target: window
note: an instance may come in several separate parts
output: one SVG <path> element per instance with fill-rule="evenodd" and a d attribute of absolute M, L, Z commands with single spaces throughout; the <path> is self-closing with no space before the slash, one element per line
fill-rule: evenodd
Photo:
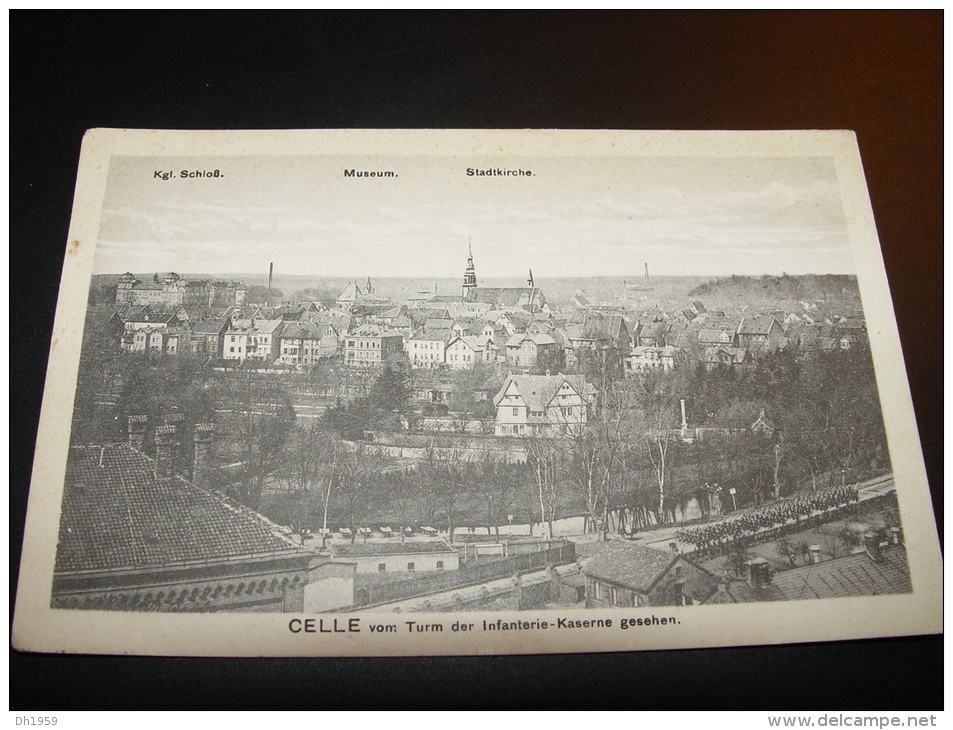
<path fill-rule="evenodd" d="M 407 570 L 410 571 L 415 571 L 415 563 L 413 562 L 408 562 L 407 566 Z"/>
<path fill-rule="evenodd" d="M 518 416 L 519 414 L 519 409 L 516 407 L 515 407 L 511 410 L 513 410 L 513 414 L 514 416 Z"/>
<path fill-rule="evenodd" d="M 436 567 L 439 571 L 444 569 L 444 561 L 440 560 L 439 559 L 436 563 Z"/>
<path fill-rule="evenodd" d="M 594 584 L 594 595 L 595 599 L 600 601 L 605 599 L 606 587 L 601 582 L 595 581 Z"/>
<path fill-rule="evenodd" d="M 378 572 L 386 572 L 386 563 L 381 563 L 379 564 L 378 565 Z"/>

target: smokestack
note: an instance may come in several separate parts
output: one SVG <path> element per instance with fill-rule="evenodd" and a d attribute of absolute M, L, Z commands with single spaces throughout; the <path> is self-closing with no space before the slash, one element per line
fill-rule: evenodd
<path fill-rule="evenodd" d="M 271 301 L 271 297 L 273 274 L 273 261 L 269 265 L 269 270 L 268 283 L 265 306 L 270 306 Z"/>
<path fill-rule="evenodd" d="M 193 435 L 194 447 L 192 478 L 192 482 L 202 487 L 206 482 L 206 478 L 209 465 L 209 459 L 211 454 L 215 428 L 213 424 L 196 424 Z"/>
<path fill-rule="evenodd" d="M 648 282 L 649 280 L 649 270 L 647 262 L 644 264 L 645 274 L 645 281 Z"/>
<path fill-rule="evenodd" d="M 128 443 L 131 448 L 141 452 L 143 448 L 147 418 L 145 415 L 135 415 L 128 418 Z"/>
<path fill-rule="evenodd" d="M 165 425 L 157 428 L 155 434 L 156 453 L 155 464 L 155 474 L 159 480 L 169 479 L 174 475 L 175 471 L 178 442 L 175 425 Z"/>

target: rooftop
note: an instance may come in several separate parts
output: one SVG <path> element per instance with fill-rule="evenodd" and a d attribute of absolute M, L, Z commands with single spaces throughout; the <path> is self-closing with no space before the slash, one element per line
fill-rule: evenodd
<path fill-rule="evenodd" d="M 624 540 L 612 540 L 596 553 L 584 568 L 584 573 L 591 576 L 608 580 L 644 593 L 649 591 L 657 580 L 678 556 Z"/>
<path fill-rule="evenodd" d="M 282 552 L 292 555 L 301 553 L 301 548 L 279 533 L 277 526 L 262 516 L 218 493 L 204 490 L 179 477 L 163 480 L 156 478 L 154 461 L 126 444 L 74 447 L 70 450 L 63 497 L 55 571 L 64 572 L 143 568 L 185 562 L 225 560 L 246 556 Z"/>
<path fill-rule="evenodd" d="M 456 550 L 443 540 L 406 542 L 402 543 L 395 540 L 390 540 L 386 542 L 337 543 L 329 545 L 334 558 L 404 555 L 435 554 L 440 553 L 455 553 Z"/>
<path fill-rule="evenodd" d="M 801 567 L 774 573 L 770 585 L 760 589 L 753 588 L 743 581 L 733 581 L 727 589 L 734 600 L 738 602 L 812 599 L 906 593 L 912 590 L 904 545 L 896 545 L 882 549 L 882 560 L 877 562 L 864 552 Z"/>

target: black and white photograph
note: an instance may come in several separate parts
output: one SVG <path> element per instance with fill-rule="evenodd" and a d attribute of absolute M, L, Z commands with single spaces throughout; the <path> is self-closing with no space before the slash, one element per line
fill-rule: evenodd
<path fill-rule="evenodd" d="M 30 583 L 30 603 L 67 622 L 91 615 L 104 628 L 118 616 L 198 614 L 202 623 L 230 615 L 281 613 L 276 653 L 463 651 L 543 651 L 731 644 L 766 641 L 782 603 L 793 617 L 776 640 L 924 633 L 939 625 L 939 554 L 908 396 L 898 389 L 896 333 L 852 135 L 848 133 L 680 136 L 630 133 L 330 133 L 263 139 L 261 150 L 224 132 L 197 135 L 96 130 L 81 171 L 76 203 L 92 202 L 71 232 L 51 365 L 67 375 L 45 406 L 40 447 L 56 457 L 37 463 L 44 503 L 32 503 L 24 556 L 48 568 L 48 579 Z M 819 625 L 809 617 L 846 612 L 879 620 Z M 302 642 L 310 634 L 354 638 L 351 647 Z M 244 652 L 240 644 L 200 649 L 199 653 Z M 107 652 L 122 640 L 100 636 Z"/>

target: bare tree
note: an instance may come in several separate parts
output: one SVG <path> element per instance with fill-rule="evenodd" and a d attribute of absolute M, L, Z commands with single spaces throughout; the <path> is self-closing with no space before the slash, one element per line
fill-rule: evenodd
<path fill-rule="evenodd" d="M 338 507 L 343 514 L 344 519 L 352 533 L 352 544 L 356 539 L 359 528 L 366 526 L 366 522 L 373 516 L 381 500 L 382 473 L 384 466 L 384 461 L 379 455 L 358 451 L 350 453 L 343 453 L 338 456 L 336 473 L 334 478 L 336 487 L 334 494 Z"/>
<path fill-rule="evenodd" d="M 557 443 L 551 439 L 533 438 L 528 443 L 528 457 L 527 461 L 534 479 L 536 490 L 536 495 L 540 511 L 540 523 L 546 527 L 546 537 L 552 537 L 556 510 L 559 495 L 557 487 L 563 460 L 557 447 Z"/>
<path fill-rule="evenodd" d="M 233 435 L 241 465 L 241 480 L 238 499 L 254 509 L 258 508 L 265 483 L 281 465 L 286 441 L 295 420 L 295 414 L 288 395 L 276 380 L 259 378 L 246 373 L 234 386 L 229 404 L 233 413 Z"/>

